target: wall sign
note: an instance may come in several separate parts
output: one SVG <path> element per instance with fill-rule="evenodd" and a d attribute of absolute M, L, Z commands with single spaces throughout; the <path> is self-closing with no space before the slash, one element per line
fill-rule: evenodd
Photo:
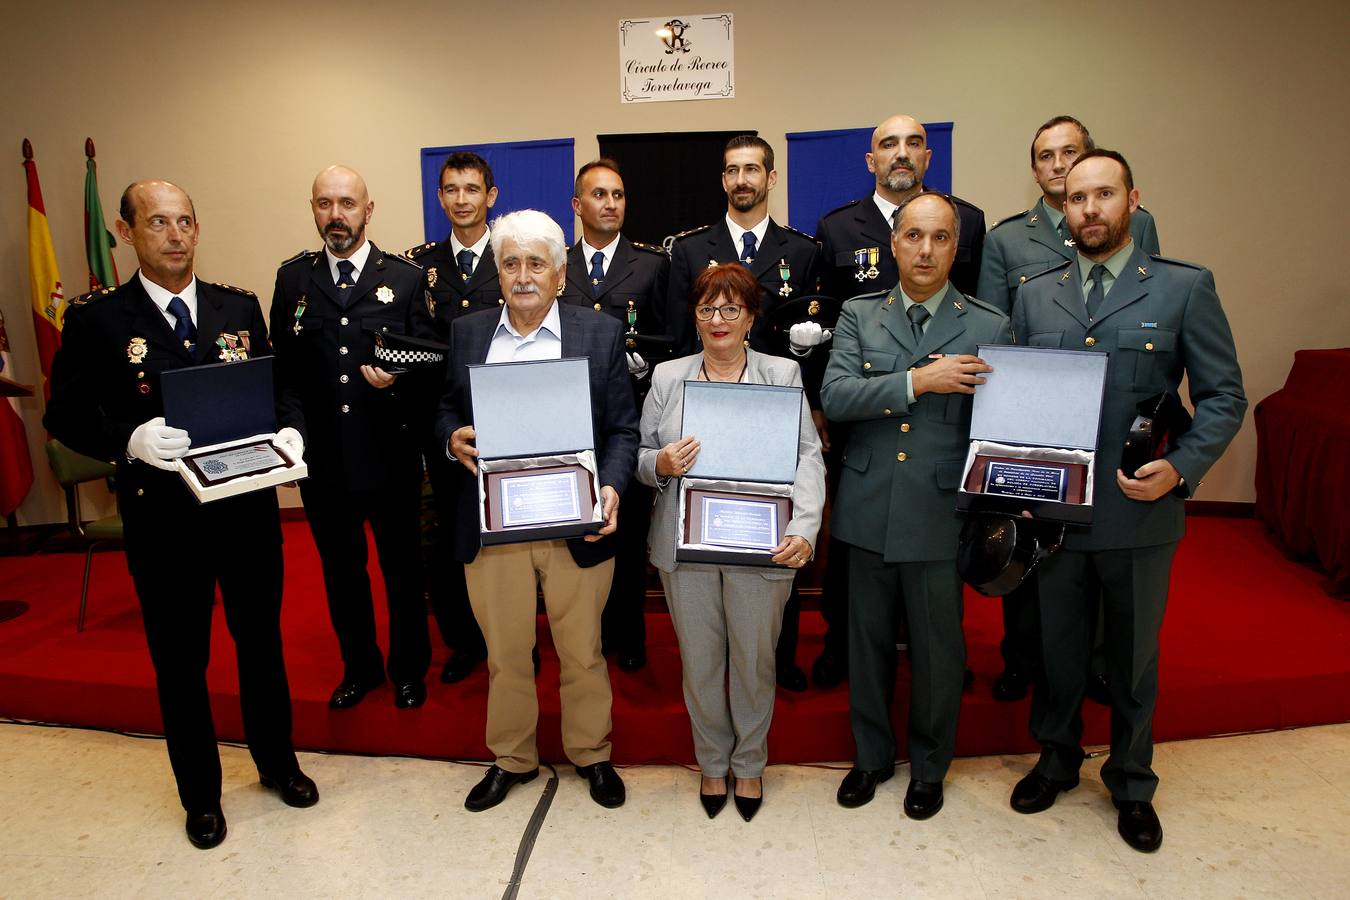
<path fill-rule="evenodd" d="M 619 20 L 620 97 L 622 103 L 722 99 L 734 97 L 734 41 L 733 14 L 663 16 Z"/>

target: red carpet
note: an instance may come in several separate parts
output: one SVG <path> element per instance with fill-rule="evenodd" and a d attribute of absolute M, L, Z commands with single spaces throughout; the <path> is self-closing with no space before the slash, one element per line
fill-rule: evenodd
<path fill-rule="evenodd" d="M 1260 524 L 1250 519 L 1192 517 L 1174 565 L 1170 607 L 1163 630 L 1162 689 L 1154 727 L 1157 740 L 1350 721 L 1350 606 L 1323 593 L 1320 574 L 1286 559 L 1268 541 Z M 0 599 L 24 600 L 31 611 L 0 626 L 0 716 L 157 733 L 160 727 L 151 668 L 124 559 L 120 552 L 96 553 L 86 631 L 77 635 L 74 626 L 82 572 L 82 553 L 0 558 Z M 486 689 L 484 669 L 460 685 L 443 686 L 434 678 L 448 652 L 436 641 L 427 705 L 417 711 L 395 711 L 387 686 L 352 711 L 332 713 L 325 701 L 342 674 L 321 591 L 316 553 L 303 522 L 286 523 L 287 584 L 283 624 L 295 712 L 295 742 L 298 747 L 482 760 Z M 678 652 L 668 615 L 648 613 L 650 665 L 635 676 L 611 670 L 614 689 L 614 759 L 620 763 L 694 760 L 680 685 Z M 977 678 L 963 705 L 958 744 L 961 756 L 1032 751 L 1027 729 L 1027 703 L 999 704 L 990 699 L 990 683 L 999 671 L 999 601 L 968 594 L 966 620 L 970 662 Z M 852 755 L 845 685 L 835 689 L 795 694 L 780 691 L 770 742 L 771 762 L 847 761 Z M 210 678 L 220 738 L 241 739 L 233 648 L 217 607 Z M 541 617 L 540 742 L 544 759 L 561 760 L 557 694 L 558 666 Z M 823 625 L 818 612 L 803 613 L 799 662 L 808 667 L 818 652 Z M 1085 705 L 1089 743 L 1106 743 L 1107 712 L 1092 703 Z M 903 666 L 897 691 L 896 720 L 902 735 L 908 687 Z"/>

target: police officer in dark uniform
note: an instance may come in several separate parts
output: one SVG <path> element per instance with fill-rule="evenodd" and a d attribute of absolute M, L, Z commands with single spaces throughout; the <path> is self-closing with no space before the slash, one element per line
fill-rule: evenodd
<path fill-rule="evenodd" d="M 671 249 L 671 272 L 666 315 L 676 339 L 676 356 L 695 352 L 695 331 L 689 322 L 688 293 L 695 277 L 706 267 L 739 260 L 756 276 L 764 290 L 764 314 L 758 316 L 749 336 L 750 346 L 757 351 L 792 358 L 783 330 L 775 331 L 770 324 L 775 306 L 785 301 L 817 291 L 820 266 L 820 247 L 812 237 L 774 222 L 768 214 L 768 194 L 777 182 L 773 150 L 767 142 L 757 136 L 743 135 L 732 138 L 725 147 L 722 183 L 729 204 L 725 220 L 678 234 Z M 778 646 L 778 684 L 797 692 L 807 687 L 806 677 L 795 661 L 798 633 L 799 600 L 795 587 L 785 611 Z M 808 364 L 802 367 L 806 393 L 823 444 L 827 444 L 819 398 L 820 375 L 824 368 Z"/>
<path fill-rule="evenodd" d="M 495 205 L 498 193 L 491 168 L 479 154 L 458 150 L 447 157 L 440 170 L 439 200 L 453 227 L 445 239 L 411 248 L 406 254 L 423 267 L 427 299 L 424 310 L 417 311 L 438 342 L 447 343 L 451 321 L 481 309 L 495 309 L 503 304 L 486 222 L 489 210 Z M 453 651 L 439 674 L 443 683 L 454 683 L 466 678 L 487 655 L 483 637 L 469 604 L 462 565 L 453 558 L 448 525 L 455 510 L 453 461 L 446 458 L 443 448 L 435 448 L 434 419 L 443 387 L 443 379 L 431 379 L 426 386 L 426 397 L 417 401 L 419 434 L 425 441 L 423 452 L 432 488 L 434 517 L 431 550 L 426 560 L 432 610 L 444 643 Z"/>
<path fill-rule="evenodd" d="M 886 292 L 898 282 L 898 270 L 889 246 L 893 212 L 904 201 L 926 189 L 922 182 L 931 158 L 923 125 L 908 115 L 896 115 L 885 120 L 874 130 L 870 152 L 866 155 L 867 169 L 875 175 L 876 187 L 872 195 L 846 204 L 824 215 L 816 227 L 816 239 L 821 243 L 823 258 L 821 280 L 821 291 L 842 301 L 864 293 Z M 963 293 L 974 296 L 979 279 L 986 220 L 981 209 L 953 195 L 960 217 L 960 243 L 950 276 L 951 283 Z"/>
<path fill-rule="evenodd" d="M 401 708 L 419 707 L 425 700 L 425 676 L 430 654 L 419 550 L 420 449 L 410 401 L 393 375 L 372 364 L 375 332 L 413 333 L 413 309 L 425 305 L 422 271 L 417 264 L 380 250 L 364 236 L 373 208 L 363 179 L 349 167 L 333 166 L 318 173 L 313 186 L 312 209 L 325 249 L 302 252 L 279 268 L 270 312 L 278 365 L 281 422 L 301 431 L 309 448 L 309 478 L 300 484 L 305 511 L 320 557 L 331 616 L 345 671 L 329 702 L 333 709 L 351 708 L 384 681 L 385 664 L 376 641 L 374 613 L 367 566 L 366 522 L 370 522 L 385 583 L 389 615 L 388 675 L 394 683 L 394 704 Z"/>
<path fill-rule="evenodd" d="M 220 804 L 222 777 L 206 679 L 216 585 L 236 648 L 243 728 L 263 786 L 277 790 L 286 804 L 302 808 L 318 802 L 317 787 L 300 770 L 291 744 L 291 700 L 284 664 L 279 620 L 283 578 L 280 520 L 275 491 L 267 489 L 200 504 L 174 469 L 174 459 L 188 452 L 189 433 L 165 425 L 159 378 L 163 371 L 269 354 L 266 324 L 256 297 L 243 289 L 201 282 L 192 273 L 199 228 L 191 201 L 181 189 L 164 181 L 147 181 L 130 185 L 122 195 L 118 233 L 136 249 L 140 270 L 124 285 L 77 298 L 66 313 L 62 347 L 54 359 L 51 399 L 43 422 L 51 435 L 82 454 L 116 461 L 118 505 L 123 519 L 126 557 L 142 612 L 148 647 L 153 663 L 168 752 L 184 810 L 189 841 L 203 850 L 220 844 L 227 832 Z M 276 439 L 298 458 L 304 445 L 296 432 L 283 428 Z"/>
<path fill-rule="evenodd" d="M 640 410 L 650 384 L 649 368 L 670 357 L 671 342 L 665 320 L 670 261 L 661 248 L 633 242 L 621 234 L 626 212 L 626 195 L 617 162 L 602 158 L 581 167 L 576 178 L 573 208 L 582 221 L 582 238 L 569 251 L 562 301 L 608 313 L 623 322 L 628 335 L 625 348 L 636 408 Z M 644 610 L 647 578 L 646 540 L 653 501 L 652 490 L 632 478 L 621 498 L 615 573 L 602 620 L 602 644 L 606 651 L 615 653 L 620 670 L 638 672 L 646 663 Z"/>

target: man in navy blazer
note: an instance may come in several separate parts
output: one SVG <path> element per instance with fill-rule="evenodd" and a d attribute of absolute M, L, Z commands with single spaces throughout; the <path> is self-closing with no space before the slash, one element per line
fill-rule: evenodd
<path fill-rule="evenodd" d="M 451 324 L 446 387 L 435 427 L 440 446 L 461 463 L 453 547 L 457 559 L 464 563 L 470 602 L 487 644 L 489 679 L 487 742 L 496 762 L 465 800 L 466 808 L 479 812 L 501 803 L 512 784 L 530 781 L 538 774 L 537 730 L 538 708 L 531 654 L 535 644 L 536 585 L 542 586 L 551 630 L 561 663 L 562 734 L 565 753 L 590 784 L 591 797 L 603 806 L 617 807 L 625 801 L 624 785 L 610 764 L 611 690 L 600 641 L 601 617 L 613 577 L 619 498 L 636 466 L 638 422 L 624 351 L 621 322 L 602 313 L 557 302 L 565 280 L 567 247 L 560 227 L 542 212 L 524 209 L 494 221 L 491 246 L 498 265 L 504 307 L 458 318 Z M 543 540 L 486 547 L 481 546 L 474 420 L 468 373 L 469 365 L 580 357 L 588 359 L 594 442 L 604 522 L 599 534 L 571 540 Z"/>

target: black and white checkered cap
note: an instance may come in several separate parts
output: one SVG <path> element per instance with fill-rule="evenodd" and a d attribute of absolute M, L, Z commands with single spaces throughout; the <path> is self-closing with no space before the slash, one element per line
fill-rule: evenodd
<path fill-rule="evenodd" d="M 437 342 L 404 335 L 379 331 L 374 333 L 375 344 L 374 355 L 381 362 L 398 366 L 421 365 L 439 365 L 444 363 L 448 346 Z"/>

